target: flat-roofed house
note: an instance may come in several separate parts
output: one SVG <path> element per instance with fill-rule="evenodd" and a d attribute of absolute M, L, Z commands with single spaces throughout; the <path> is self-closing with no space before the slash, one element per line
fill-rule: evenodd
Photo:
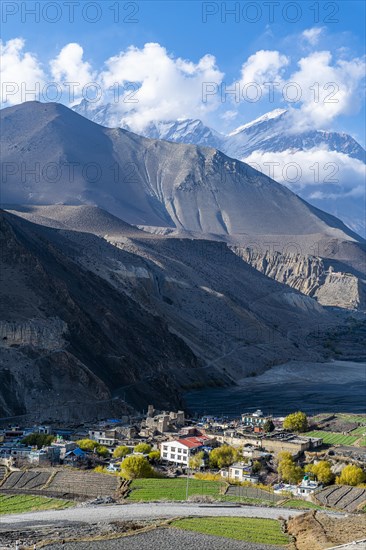
<path fill-rule="evenodd" d="M 179 465 L 180 464 L 185 466 L 189 466 L 189 459 L 192 455 L 201 450 L 207 443 L 209 439 L 205 436 L 201 436 L 199 437 L 188 437 L 170 441 L 166 441 L 161 444 L 161 456 L 162 460 Z"/>

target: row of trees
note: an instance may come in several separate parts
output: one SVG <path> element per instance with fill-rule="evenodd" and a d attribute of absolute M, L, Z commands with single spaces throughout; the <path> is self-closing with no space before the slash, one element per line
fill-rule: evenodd
<path fill-rule="evenodd" d="M 55 436 L 53 435 L 44 434 L 40 433 L 32 433 L 23 438 L 21 442 L 26 445 L 29 446 L 36 446 L 38 450 L 39 449 L 40 449 L 44 446 L 49 446 L 55 440 Z"/>
<path fill-rule="evenodd" d="M 278 472 L 282 480 L 291 483 L 298 483 L 302 478 L 305 472 L 306 473 L 310 474 L 316 478 L 316 480 L 323 484 L 329 484 L 335 482 L 338 484 L 354 486 L 362 484 L 366 478 L 365 472 L 359 467 L 355 465 L 346 465 L 342 470 L 340 475 L 335 477 L 331 469 L 330 461 L 322 460 L 314 464 L 306 465 L 304 470 L 298 465 L 294 461 L 290 453 L 288 452 L 280 452 L 278 458 Z"/>
<path fill-rule="evenodd" d="M 123 458 L 132 453 L 132 449 L 127 446 L 123 445 L 116 447 L 115 451 L 113 453 L 113 457 L 116 458 Z M 138 443 L 133 449 L 134 453 L 150 454 L 151 452 L 155 453 L 160 451 L 152 451 L 152 447 L 150 444 L 144 443 Z"/>

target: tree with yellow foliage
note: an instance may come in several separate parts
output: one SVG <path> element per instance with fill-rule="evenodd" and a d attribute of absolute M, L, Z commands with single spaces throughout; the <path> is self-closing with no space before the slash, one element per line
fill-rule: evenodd
<path fill-rule="evenodd" d="M 356 486 L 364 482 L 366 478 L 365 471 L 364 473 L 363 469 L 355 465 L 350 464 L 344 467 L 341 472 L 340 476 L 337 476 L 336 481 L 337 484 Z"/>

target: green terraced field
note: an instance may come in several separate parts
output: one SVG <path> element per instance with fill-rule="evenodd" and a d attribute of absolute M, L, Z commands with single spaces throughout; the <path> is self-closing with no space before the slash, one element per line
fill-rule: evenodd
<path fill-rule="evenodd" d="M 134 501 L 176 500 L 186 500 L 187 478 L 178 478 L 176 479 L 137 479 L 132 482 L 130 487 L 131 489 L 128 499 Z M 188 486 L 188 497 L 195 495 L 210 496 L 219 499 L 223 499 L 220 490 L 225 484 L 218 481 L 209 481 L 205 480 L 189 479 Z"/>
<path fill-rule="evenodd" d="M 345 435 L 337 433 L 322 431 L 314 431 L 303 434 L 308 437 L 315 437 L 322 438 L 324 443 L 332 445 L 333 444 L 349 445 L 353 445 L 359 438 L 359 436 Z"/>
<path fill-rule="evenodd" d="M 282 532 L 280 521 L 269 519 L 218 517 L 212 518 L 207 517 L 205 518 L 190 518 L 173 521 L 171 525 L 177 528 L 209 535 L 221 536 L 227 538 L 254 543 L 269 544 L 281 546 L 289 544 L 290 540 L 288 536 Z"/>
<path fill-rule="evenodd" d="M 320 506 L 308 501 L 299 500 L 293 499 L 291 499 L 281 504 L 281 506 L 287 508 L 308 509 L 313 509 L 320 510 L 325 509 Z"/>
<path fill-rule="evenodd" d="M 351 435 L 360 435 L 358 436 L 366 435 L 366 426 L 359 426 L 359 427 L 353 430 L 352 429 Z"/>
<path fill-rule="evenodd" d="M 72 501 L 44 497 L 31 495 L 10 495 L 0 494 L 0 515 L 3 514 L 19 513 L 42 510 L 57 509 L 62 509 L 75 505 Z"/>

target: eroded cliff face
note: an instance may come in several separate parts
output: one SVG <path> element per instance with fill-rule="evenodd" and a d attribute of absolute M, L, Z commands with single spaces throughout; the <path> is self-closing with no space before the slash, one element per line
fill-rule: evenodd
<path fill-rule="evenodd" d="M 327 260 L 315 256 L 294 254 L 283 254 L 276 251 L 272 252 L 268 251 L 261 253 L 252 249 L 235 246 L 231 249 L 247 263 L 262 273 L 297 290 L 303 294 L 315 298 L 322 305 L 354 310 L 366 310 L 365 282 L 354 274 L 340 271 Z"/>
<path fill-rule="evenodd" d="M 65 342 L 63 337 L 67 330 L 67 324 L 58 318 L 40 319 L 35 318 L 29 320 L 16 322 L 14 321 L 6 321 L 0 320 L 0 346 L 29 345 L 46 350 L 54 350 L 62 348 Z"/>

